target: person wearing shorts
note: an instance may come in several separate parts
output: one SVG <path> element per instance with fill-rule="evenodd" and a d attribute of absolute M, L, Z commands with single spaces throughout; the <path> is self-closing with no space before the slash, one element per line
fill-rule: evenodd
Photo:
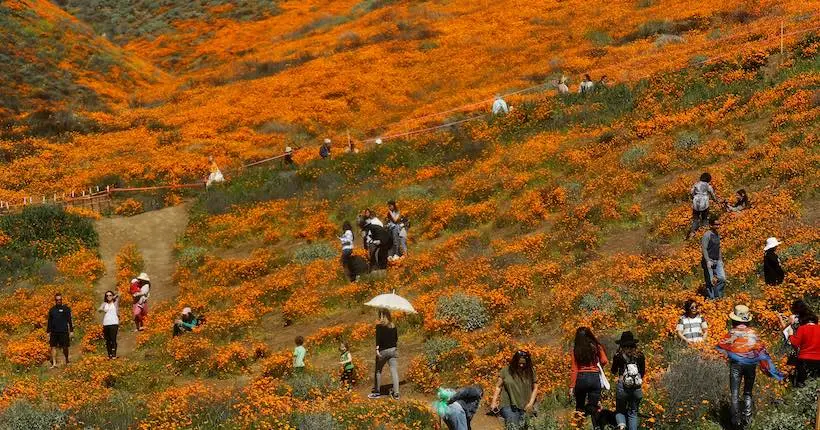
<path fill-rule="evenodd" d="M 47 318 L 47 332 L 50 338 L 49 342 L 51 349 L 51 368 L 57 367 L 57 350 L 62 348 L 66 366 L 69 362 L 69 354 L 70 340 L 73 335 L 73 325 L 71 309 L 62 302 L 62 296 L 60 292 L 55 295 L 55 304 L 49 311 Z"/>

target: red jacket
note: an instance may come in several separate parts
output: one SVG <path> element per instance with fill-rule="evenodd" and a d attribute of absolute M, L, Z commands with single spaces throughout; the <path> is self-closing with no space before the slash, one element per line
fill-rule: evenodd
<path fill-rule="evenodd" d="M 795 335 L 790 336 L 789 340 L 792 345 L 799 349 L 798 359 L 807 360 L 820 360 L 820 327 L 819 325 L 812 323 L 800 325 Z"/>

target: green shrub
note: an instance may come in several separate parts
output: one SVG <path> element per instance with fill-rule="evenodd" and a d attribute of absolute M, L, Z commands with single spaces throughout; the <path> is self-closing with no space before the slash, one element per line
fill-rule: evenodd
<path fill-rule="evenodd" d="M 451 337 L 435 337 L 425 341 L 423 348 L 423 352 L 428 365 L 433 368 L 444 370 L 442 365 L 446 364 L 446 359 L 444 359 L 448 354 L 460 346 L 459 342 L 455 339 Z"/>
<path fill-rule="evenodd" d="M 696 423 L 705 417 L 714 415 L 718 406 L 726 397 L 728 389 L 728 368 L 724 361 L 705 358 L 696 350 L 686 348 L 672 351 L 669 358 L 669 368 L 660 381 L 660 387 L 664 392 L 667 402 L 666 409 L 669 414 L 676 414 L 678 410 L 688 411 L 680 416 L 665 416 L 665 420 L 679 419 L 682 423 Z"/>
<path fill-rule="evenodd" d="M 612 44 L 613 39 L 607 32 L 599 30 L 590 30 L 585 33 L 585 38 L 590 41 L 596 46 L 601 47 L 606 46 Z"/>
<path fill-rule="evenodd" d="M 648 150 L 643 146 L 635 145 L 627 149 L 622 155 L 620 159 L 621 164 L 627 167 L 636 167 L 641 160 L 647 156 Z"/>
<path fill-rule="evenodd" d="M 473 331 L 484 327 L 490 320 L 489 315 L 484 305 L 478 297 L 461 294 L 457 294 L 452 296 L 439 298 L 437 305 L 437 313 L 436 317 L 440 319 L 454 321 L 458 327 L 465 331 Z"/>
<path fill-rule="evenodd" d="M 291 388 L 293 397 L 304 400 L 313 400 L 325 395 L 329 392 L 340 388 L 340 384 L 338 380 L 325 373 L 302 372 L 304 373 L 295 373 L 288 377 L 285 381 Z"/>
<path fill-rule="evenodd" d="M 190 246 L 182 249 L 179 254 L 178 259 L 179 263 L 186 267 L 191 268 L 195 268 L 203 264 L 207 250 L 206 248 L 194 246 Z"/>
<path fill-rule="evenodd" d="M 818 402 L 818 390 L 820 390 L 820 379 L 815 379 L 807 382 L 806 386 L 788 392 L 785 399 L 773 410 L 767 410 L 757 414 L 752 424 L 752 430 L 798 430 L 815 428 L 816 412 L 816 406 Z"/>
<path fill-rule="evenodd" d="M 343 428 L 340 425 L 331 414 L 326 412 L 306 413 L 298 413 L 293 414 L 290 420 L 291 424 L 299 430 L 334 430 Z"/>
<path fill-rule="evenodd" d="M 679 150 L 683 151 L 687 151 L 696 148 L 700 143 L 700 135 L 697 131 L 691 130 L 686 130 L 678 133 L 675 140 L 674 147 Z"/>
<path fill-rule="evenodd" d="M 33 430 L 49 430 L 62 427 L 66 425 L 66 414 L 55 407 L 47 407 L 34 405 L 24 400 L 18 400 L 0 414 L 0 429 L 7 430 L 16 430 L 20 429 Z"/>
<path fill-rule="evenodd" d="M 309 244 L 300 247 L 295 250 L 293 258 L 295 262 L 302 264 L 307 264 L 313 261 L 323 259 L 329 259 L 335 257 L 337 254 L 336 250 L 331 246 L 326 243 L 315 243 Z"/>

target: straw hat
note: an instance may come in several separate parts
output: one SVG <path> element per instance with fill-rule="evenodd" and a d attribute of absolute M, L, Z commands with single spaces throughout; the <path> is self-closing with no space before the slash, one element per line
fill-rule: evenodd
<path fill-rule="evenodd" d="M 143 272 L 139 274 L 139 276 L 135 279 L 149 282 L 150 282 L 150 279 L 147 273 Z"/>
<path fill-rule="evenodd" d="M 781 244 L 775 237 L 770 237 L 766 239 L 766 244 L 763 249 L 766 251 L 775 247 Z"/>
<path fill-rule="evenodd" d="M 752 319 L 752 315 L 748 307 L 744 305 L 736 305 L 733 312 L 729 314 L 729 318 L 734 321 L 744 323 L 750 322 Z"/>
<path fill-rule="evenodd" d="M 184 315 L 187 315 L 191 313 L 191 309 L 190 307 L 186 307 L 184 308 L 183 309 L 181 313 Z"/>
<path fill-rule="evenodd" d="M 289 153 L 288 154 L 293 152 L 293 151 L 292 147 L 288 146 L 285 149 L 285 153 Z"/>
<path fill-rule="evenodd" d="M 331 143 L 331 139 L 327 138 L 325 138 L 324 141 L 325 144 L 329 144 Z"/>

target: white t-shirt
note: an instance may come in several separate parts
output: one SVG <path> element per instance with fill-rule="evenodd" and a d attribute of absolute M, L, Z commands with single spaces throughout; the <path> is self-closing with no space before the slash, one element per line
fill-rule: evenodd
<path fill-rule="evenodd" d="M 111 325 L 119 325 L 118 310 L 118 299 L 116 301 L 108 303 L 109 302 L 103 303 L 99 308 L 104 311 L 104 315 L 102 323 L 104 326 Z"/>
<path fill-rule="evenodd" d="M 342 249 L 345 250 L 352 250 L 353 248 L 353 243 L 354 239 L 353 234 L 351 230 L 346 230 L 343 235 L 340 239 L 342 245 Z"/>

